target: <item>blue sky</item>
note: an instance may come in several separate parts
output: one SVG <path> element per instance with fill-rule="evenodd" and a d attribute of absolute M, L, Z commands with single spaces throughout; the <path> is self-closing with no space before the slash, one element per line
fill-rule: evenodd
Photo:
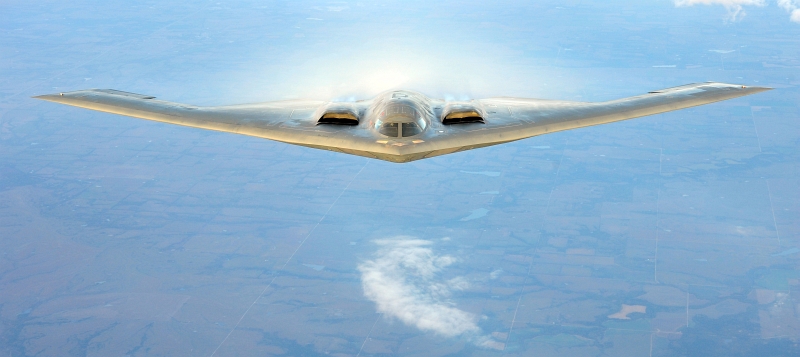
<path fill-rule="evenodd" d="M 4 4 L 0 9 L 0 230 L 0 292 L 0 320 L 0 352 L 12 355 L 151 355 L 322 354 L 599 355 L 684 354 L 727 355 L 731 353 L 791 355 L 800 331 L 795 268 L 799 259 L 798 182 L 800 30 L 796 1 L 720 0 L 648 2 L 379 2 L 49 2 Z M 449 99 L 507 96 L 593 101 L 613 99 L 671 86 L 711 80 L 774 87 L 774 91 L 707 106 L 603 126 L 571 131 L 400 165 L 233 135 L 185 128 L 54 105 L 30 99 L 33 95 L 87 88 L 114 88 L 202 106 L 301 98 L 354 100 L 399 87 Z"/>

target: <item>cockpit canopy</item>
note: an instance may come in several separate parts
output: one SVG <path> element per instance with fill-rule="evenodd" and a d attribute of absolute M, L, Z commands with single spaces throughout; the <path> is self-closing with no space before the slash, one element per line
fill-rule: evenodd
<path fill-rule="evenodd" d="M 394 103 L 389 103 L 381 113 L 376 122 L 375 126 L 379 133 L 391 137 L 408 137 L 417 135 L 426 129 L 427 123 L 417 110 L 411 105 L 401 102 Z"/>

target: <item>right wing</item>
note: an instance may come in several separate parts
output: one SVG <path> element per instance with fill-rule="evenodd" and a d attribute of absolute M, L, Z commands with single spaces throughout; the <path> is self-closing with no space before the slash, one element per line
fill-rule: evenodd
<path fill-rule="evenodd" d="M 210 107 L 203 107 L 159 100 L 156 97 L 108 89 L 89 89 L 34 97 L 35 98 L 83 108 L 178 125 L 258 137 L 298 145 L 376 158 L 369 150 L 374 146 L 374 139 L 369 130 L 352 130 L 353 126 L 327 125 L 317 125 L 319 110 L 328 102 L 316 101 L 281 101 L 251 104 Z M 367 123 L 360 123 L 358 127 L 364 127 Z"/>

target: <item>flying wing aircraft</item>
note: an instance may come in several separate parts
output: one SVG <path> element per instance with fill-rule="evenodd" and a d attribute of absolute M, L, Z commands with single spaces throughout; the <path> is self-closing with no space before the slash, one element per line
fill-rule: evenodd
<path fill-rule="evenodd" d="M 413 91 L 398 90 L 385 92 L 372 99 L 353 102 L 300 101 L 296 100 L 225 106 L 202 107 L 159 100 L 155 97 L 108 89 L 91 89 L 38 96 L 34 98 L 95 110 L 179 125 L 259 137 L 292 144 L 401 163 L 509 142 L 554 132 L 614 122 L 696 106 L 761 92 L 771 88 L 707 82 L 686 85 L 648 92 L 642 95 L 604 102 L 577 102 L 503 97 L 463 101 L 445 101 L 431 98 Z"/>

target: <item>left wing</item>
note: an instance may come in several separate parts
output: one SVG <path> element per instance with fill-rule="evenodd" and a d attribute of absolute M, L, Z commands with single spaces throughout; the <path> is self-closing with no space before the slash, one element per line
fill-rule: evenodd
<path fill-rule="evenodd" d="M 604 102 L 575 102 L 517 98 L 491 98 L 477 101 L 485 111 L 484 123 L 458 124 L 443 126 L 444 134 L 429 139 L 427 153 L 424 158 L 508 142 L 554 132 L 604 124 L 706 104 L 761 92 L 772 88 L 747 86 L 712 82 L 691 84 L 654 91 L 642 95 Z"/>

